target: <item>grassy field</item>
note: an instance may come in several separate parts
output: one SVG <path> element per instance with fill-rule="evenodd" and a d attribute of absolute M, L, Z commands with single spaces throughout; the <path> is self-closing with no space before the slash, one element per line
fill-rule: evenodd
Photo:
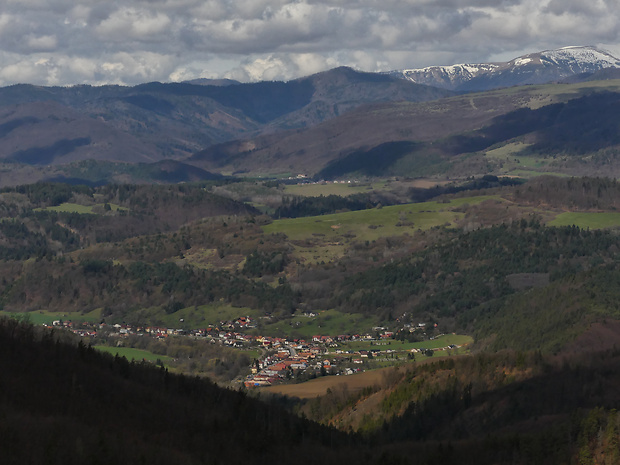
<path fill-rule="evenodd" d="M 144 360 L 152 362 L 159 360 L 165 363 L 172 360 L 170 357 L 163 355 L 158 355 L 148 351 L 139 349 L 119 347 L 97 346 L 92 347 L 103 352 L 107 352 L 120 357 L 126 357 L 129 361 L 134 360 L 139 361 Z"/>
<path fill-rule="evenodd" d="M 265 233 L 284 233 L 295 245 L 294 257 L 306 263 L 328 263 L 345 255 L 348 246 L 356 242 L 371 241 L 381 238 L 399 236 L 440 226 L 455 227 L 458 221 L 465 215 L 458 209 L 466 204 L 475 205 L 489 199 L 502 200 L 497 196 L 477 196 L 454 199 L 446 203 L 436 201 L 420 203 L 399 205 L 311 217 L 277 220 L 263 227 Z"/>
<path fill-rule="evenodd" d="M 616 227 L 620 226 L 620 213 L 608 212 L 566 212 L 558 215 L 555 219 L 548 223 L 551 226 L 570 226 L 574 225 L 581 228 L 600 229 Z"/>
<path fill-rule="evenodd" d="M 527 180 L 535 178 L 541 176 L 551 176 L 566 177 L 570 176 L 569 174 L 547 171 L 538 171 L 531 169 L 519 168 L 512 170 L 508 173 L 510 176 L 519 177 Z"/>
<path fill-rule="evenodd" d="M 101 213 L 104 212 L 104 204 L 90 205 L 84 205 L 72 203 L 63 203 L 57 206 L 53 206 L 42 209 L 34 209 L 37 210 L 45 210 L 58 212 L 63 213 L 93 214 Z M 127 209 L 119 206 L 115 204 L 110 204 L 110 211 L 115 211 L 122 210 L 127 211 Z"/>
<path fill-rule="evenodd" d="M 222 321 L 231 321 L 243 316 L 249 316 L 254 319 L 264 315 L 264 312 L 243 307 L 234 307 L 230 305 L 220 304 L 193 306 L 181 309 L 171 314 L 167 314 L 163 308 L 146 308 L 138 310 L 132 313 L 132 317 L 138 321 L 161 325 L 168 328 L 183 329 L 191 329 L 202 328 L 212 325 L 217 325 Z"/>
<path fill-rule="evenodd" d="M 364 333 L 368 332 L 378 323 L 376 319 L 357 314 L 348 314 L 340 312 L 336 310 L 326 310 L 318 313 L 316 317 L 309 317 L 300 315 L 296 315 L 289 319 L 272 324 L 263 325 L 263 332 L 267 335 L 274 334 L 287 336 L 300 337 L 306 339 L 310 338 L 315 335 L 330 335 Z"/>
<path fill-rule="evenodd" d="M 93 206 L 87 206 L 78 204 L 70 203 L 64 203 L 57 206 L 48 207 L 43 210 L 59 212 L 70 213 L 89 214 L 93 214 Z"/>
<path fill-rule="evenodd" d="M 351 238 L 357 241 L 372 240 L 388 236 L 395 236 L 419 229 L 424 230 L 437 226 L 446 225 L 453 226 L 457 220 L 463 217 L 463 213 L 454 210 L 465 204 L 476 204 L 495 197 L 489 196 L 479 196 L 458 199 L 454 199 L 447 203 L 429 202 L 399 205 L 311 217 L 277 220 L 268 225 L 264 226 L 265 233 L 285 233 L 291 240 L 320 239 L 324 242 L 339 244 L 349 242 Z"/>
<path fill-rule="evenodd" d="M 31 323 L 37 325 L 46 324 L 51 325 L 55 320 L 70 321 L 80 323 L 86 322 L 95 323 L 99 323 L 101 320 L 101 309 L 96 309 L 89 313 L 81 313 L 39 311 L 14 313 L 15 312 L 0 311 L 0 316 L 15 316 L 25 319 Z"/>
<path fill-rule="evenodd" d="M 541 157 L 522 155 L 519 154 L 531 145 L 519 142 L 515 142 L 493 149 L 486 151 L 485 156 L 493 162 L 497 167 L 497 171 L 507 175 L 523 177 L 534 177 L 545 173 L 539 170 L 543 169 L 549 165 L 552 160 L 548 160 Z"/>
<path fill-rule="evenodd" d="M 522 151 L 528 147 L 532 145 L 519 142 L 514 143 L 510 143 L 494 149 L 488 150 L 484 156 L 502 161 L 506 161 L 507 158 L 514 160 L 515 157 Z"/>

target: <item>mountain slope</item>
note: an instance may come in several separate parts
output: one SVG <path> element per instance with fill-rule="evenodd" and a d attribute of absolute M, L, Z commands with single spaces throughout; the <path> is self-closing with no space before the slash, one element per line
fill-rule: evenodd
<path fill-rule="evenodd" d="M 368 150 L 383 143 L 406 140 L 425 142 L 454 133 L 473 130 L 506 111 L 520 108 L 519 98 L 502 98 L 497 95 L 489 94 L 476 96 L 473 107 L 470 98 L 459 97 L 418 104 L 402 102 L 361 108 L 334 119 L 304 130 L 291 131 L 223 144 L 195 154 L 188 161 L 209 170 L 256 171 L 265 173 L 295 171 L 311 174 L 316 173 L 332 161 L 361 149 Z"/>
<path fill-rule="evenodd" d="M 253 135 L 288 128 L 306 127 L 344 113 L 362 104 L 397 100 L 416 101 L 436 99 L 451 94 L 446 91 L 419 85 L 392 77 L 342 68 L 288 82 L 262 82 L 249 84 L 210 82 L 166 84 L 150 83 L 132 87 L 106 86 L 99 87 L 81 86 L 66 88 L 19 85 L 0 88 L 0 159 L 39 166 L 58 165 L 88 159 L 135 163 L 157 162 L 163 159 L 181 159 L 212 145 Z"/>
<path fill-rule="evenodd" d="M 586 73 L 593 73 L 606 68 L 620 68 L 620 60 L 607 52 L 598 49 L 594 47 L 566 47 L 556 50 L 549 50 L 525 55 L 504 63 L 470 64 L 458 64 L 450 66 L 435 66 L 419 69 L 408 69 L 400 71 L 395 71 L 389 74 L 423 84 L 458 91 L 478 91 L 520 85 L 539 84 L 563 80 L 575 75 Z"/>
<path fill-rule="evenodd" d="M 473 94 L 421 103 L 396 103 L 363 107 L 305 130 L 296 130 L 219 145 L 198 153 L 189 159 L 190 163 L 211 171 L 275 173 L 297 172 L 325 177 L 398 175 L 419 176 L 437 174 L 468 176 L 500 168 L 505 159 L 485 158 L 485 151 L 517 141 L 530 152 L 540 157 L 551 155 L 581 155 L 616 147 L 618 142 L 614 135 L 619 122 L 617 109 L 620 81 L 605 81 L 599 84 L 531 86 Z"/>
<path fill-rule="evenodd" d="M 340 67 L 291 82 L 309 83 L 315 91 L 309 104 L 274 121 L 273 125 L 283 128 L 292 128 L 307 127 L 330 119 L 343 114 L 365 104 L 402 101 L 413 102 L 420 102 L 434 100 L 453 95 L 452 92 L 409 82 L 403 86 L 403 80 L 383 74 L 360 72 L 347 67 Z"/>

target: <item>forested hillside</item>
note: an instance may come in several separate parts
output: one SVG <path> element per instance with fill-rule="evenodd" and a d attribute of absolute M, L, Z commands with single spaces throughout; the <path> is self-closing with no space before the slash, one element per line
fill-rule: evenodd
<path fill-rule="evenodd" d="M 336 464 L 347 456 L 379 464 L 376 453 L 346 434 L 288 414 L 276 405 L 262 403 L 240 392 L 222 389 L 206 379 L 176 375 L 147 363 L 130 363 L 126 359 L 101 353 L 83 344 L 62 342 L 57 334 L 39 331 L 11 320 L 1 319 L 0 324 L 1 371 L 0 388 L 2 394 L 0 424 L 0 448 L 5 464 L 47 463 L 56 464 L 110 463 L 125 464 L 144 462 L 160 464 L 179 463 L 261 463 L 281 460 L 314 463 L 318 460 Z"/>
<path fill-rule="evenodd" d="M 283 319 L 305 311 L 338 310 L 344 314 L 364 316 L 397 327 L 397 338 L 413 338 L 401 325 L 421 322 L 439 324 L 441 331 L 460 331 L 475 335 L 481 343 L 492 336 L 494 348 L 536 348 L 556 351 L 579 332 L 576 328 L 596 318 L 617 317 L 615 306 L 600 303 L 615 301 L 616 285 L 601 285 L 602 281 L 613 283 L 618 270 L 618 239 L 616 229 L 584 229 L 574 226 L 551 226 L 544 224 L 558 215 L 554 208 L 575 210 L 608 209 L 598 217 L 611 219 L 620 195 L 617 183 L 593 178 L 559 180 L 550 178 L 515 186 L 494 187 L 494 196 L 475 196 L 481 191 L 460 191 L 459 198 L 433 203 L 368 207 L 391 198 L 385 194 L 288 200 L 273 214 L 277 217 L 345 209 L 357 210 L 309 218 L 273 220 L 242 203 L 218 196 L 206 185 L 73 187 L 65 185 L 43 184 L 7 189 L 2 194 L 1 250 L 2 302 L 5 310 L 15 312 L 42 310 L 87 313 L 100 308 L 112 320 L 158 322 L 157 312 L 169 315 L 192 307 L 196 319 L 212 305 L 226 304 Z M 539 306 L 534 302 L 546 302 L 543 308 L 563 308 L 567 313 L 544 322 L 545 310 L 529 316 L 536 330 L 523 329 L 530 337 L 506 339 L 525 323 L 510 322 L 511 308 L 525 308 L 519 315 Z M 364 219 L 355 229 L 337 224 L 349 217 Z M 566 288 L 570 288 L 574 312 L 562 300 Z M 556 327 L 549 335 L 543 336 L 552 324 Z"/>
<path fill-rule="evenodd" d="M 335 425 L 342 429 L 351 428 L 360 432 L 372 444 L 395 444 L 390 449 L 420 455 L 433 463 L 571 463 L 616 463 L 619 457 L 617 404 L 619 400 L 614 386 L 617 382 L 618 351 L 582 354 L 568 359 L 550 359 L 537 352 L 504 352 L 449 359 L 388 372 L 382 385 L 371 386 L 358 394 L 349 394 L 345 387 L 331 391 L 325 396 L 309 401 L 299 408 L 311 418 Z"/>

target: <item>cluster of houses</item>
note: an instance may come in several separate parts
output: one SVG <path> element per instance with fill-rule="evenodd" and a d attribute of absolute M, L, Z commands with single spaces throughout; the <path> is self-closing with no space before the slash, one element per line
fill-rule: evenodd
<path fill-rule="evenodd" d="M 273 385 L 298 376 L 304 373 L 313 377 L 318 375 L 337 374 L 349 375 L 361 371 L 362 367 L 352 368 L 351 363 L 363 363 L 362 359 L 353 357 L 364 357 L 361 351 L 350 352 L 336 351 L 338 355 L 334 356 L 327 348 L 337 346 L 337 342 L 343 342 L 359 336 L 314 336 L 311 341 L 280 339 L 271 341 L 269 344 L 272 349 L 266 356 L 256 361 L 252 369 L 252 373 L 246 377 L 244 384 L 247 388 Z"/>
<path fill-rule="evenodd" d="M 285 180 L 290 182 L 293 181 L 298 184 L 317 184 L 321 185 L 332 184 L 357 184 L 361 181 L 357 180 L 325 180 L 323 179 L 315 181 L 311 181 L 307 174 L 298 174 L 294 176 L 290 176 Z"/>
<path fill-rule="evenodd" d="M 266 386 L 283 382 L 304 375 L 308 378 L 326 374 L 348 375 L 361 371 L 365 362 L 370 359 L 385 361 L 397 351 L 389 349 L 390 342 L 394 337 L 394 333 L 382 327 L 373 328 L 374 335 L 368 334 L 343 334 L 335 336 L 316 335 L 306 340 L 261 336 L 243 332 L 257 327 L 251 317 L 241 317 L 234 321 L 221 322 L 219 326 L 210 326 L 205 328 L 188 330 L 153 326 L 136 326 L 125 324 L 115 324 L 111 325 L 86 323 L 75 324 L 70 321 L 55 320 L 51 326 L 65 328 L 82 337 L 88 336 L 94 338 L 103 333 L 108 337 L 126 338 L 132 335 L 151 337 L 161 339 L 173 336 L 182 336 L 202 338 L 234 348 L 247 349 L 259 349 L 262 355 L 252 363 L 251 372 L 244 380 L 245 387 Z M 356 341 L 371 342 L 377 348 L 370 350 L 343 350 L 347 343 Z M 412 349 L 412 352 L 424 352 L 426 349 Z M 416 329 L 422 329 L 425 325 L 421 323 Z M 413 331 L 414 327 L 405 330 Z"/>

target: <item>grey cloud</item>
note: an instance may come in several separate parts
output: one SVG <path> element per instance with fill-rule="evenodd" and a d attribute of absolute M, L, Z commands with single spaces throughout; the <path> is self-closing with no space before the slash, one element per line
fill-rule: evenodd
<path fill-rule="evenodd" d="M 551 0 L 544 9 L 544 11 L 557 15 L 563 15 L 596 16 L 617 10 L 620 6 L 617 0 L 602 0 L 586 2 L 571 0 Z"/>
<path fill-rule="evenodd" d="M 132 0 L 109 2 L 94 0 L 0 0 L 0 55 L 1 59 L 0 85 L 12 84 L 20 77 L 59 84 L 115 82 L 134 83 L 144 79 L 168 80 L 180 76 L 188 78 L 197 73 L 211 77 L 235 74 L 246 79 L 258 79 L 276 76 L 284 79 L 342 64 L 370 70 L 487 60 L 492 55 L 524 50 L 535 51 L 558 46 L 620 42 L 620 14 L 617 0 L 598 1 L 554 0 L 543 2 L 532 0 L 155 0 Z"/>

